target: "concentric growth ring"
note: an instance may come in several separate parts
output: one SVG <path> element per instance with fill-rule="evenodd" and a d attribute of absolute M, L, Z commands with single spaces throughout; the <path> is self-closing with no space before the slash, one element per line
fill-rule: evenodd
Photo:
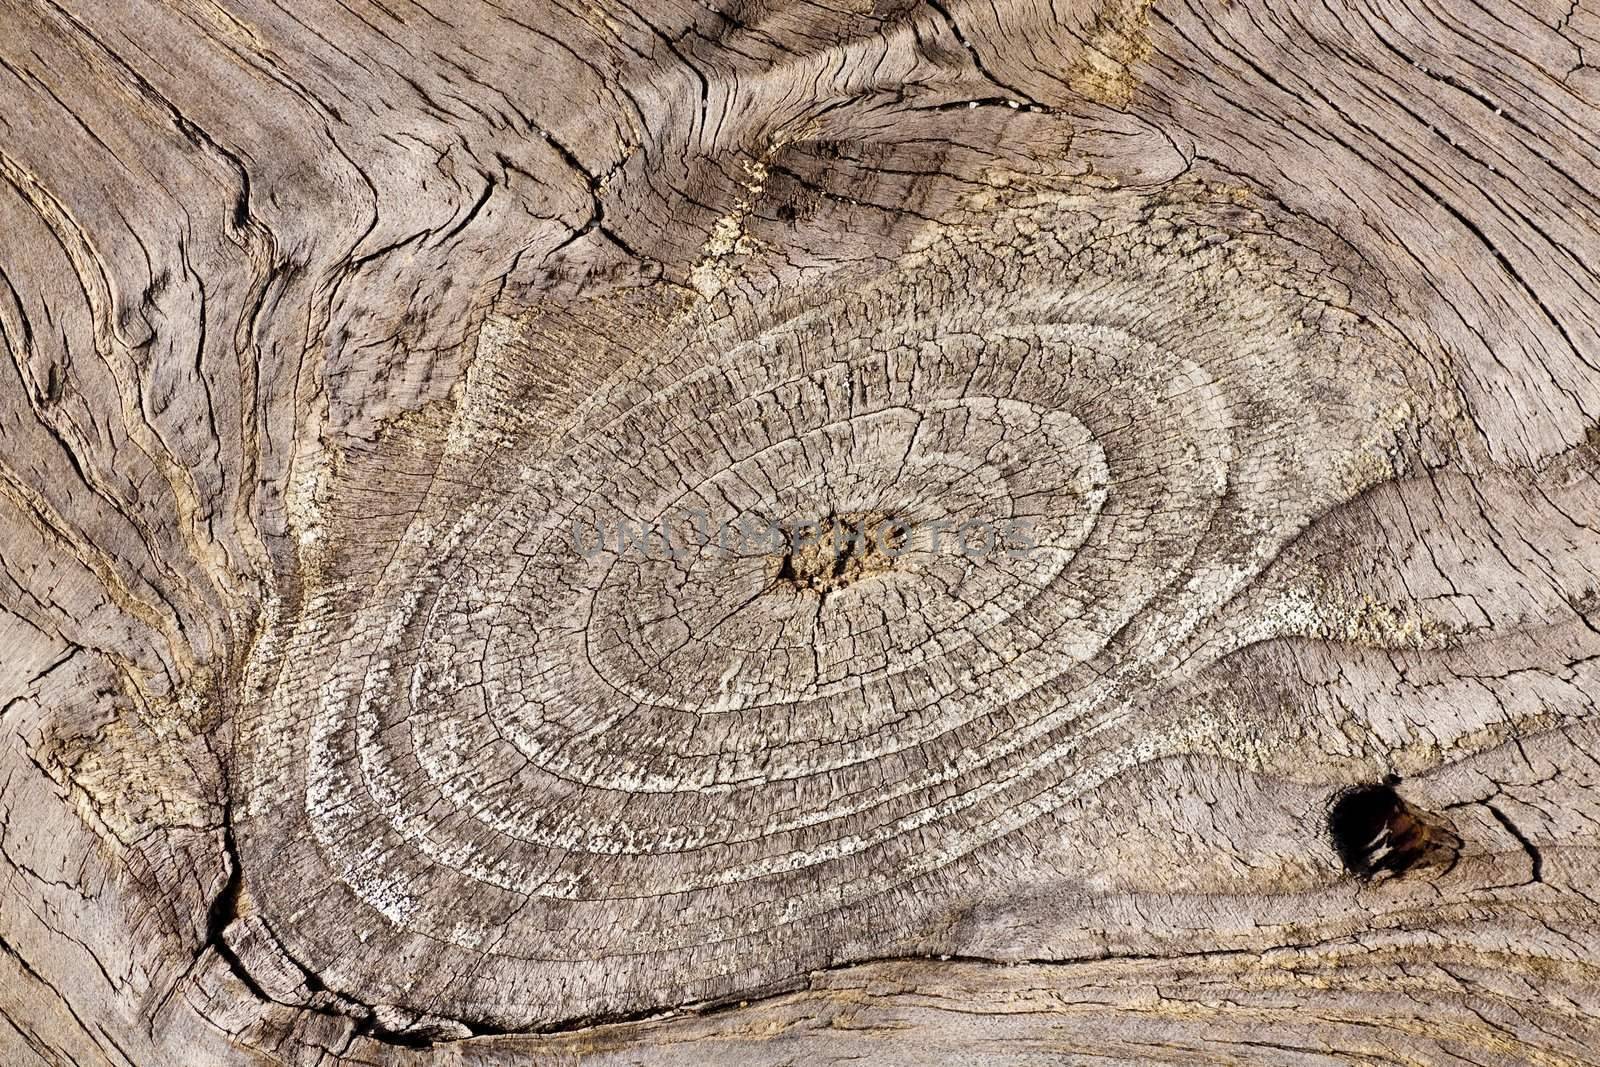
<path fill-rule="evenodd" d="M 255 760 L 251 838 L 296 842 L 308 878 L 267 893 L 289 944 L 338 973 L 341 908 L 372 907 L 388 918 L 389 948 L 417 959 L 416 977 L 395 1001 L 509 1020 L 645 1006 L 787 977 L 753 970 L 759 960 L 826 963 L 838 943 L 870 944 L 912 931 L 957 889 L 949 860 L 986 846 L 1138 758 L 1137 710 L 1174 656 L 1205 637 L 1207 622 L 1310 517 L 1353 492 L 1354 461 L 1389 444 L 1374 420 L 1400 390 L 1384 359 L 1392 344 L 1255 238 L 1234 237 L 1219 203 L 1164 205 L 1100 194 L 1091 203 L 1056 197 L 1012 211 L 995 231 L 945 234 L 885 278 L 756 321 L 695 317 L 595 393 L 557 445 L 517 457 L 509 485 L 456 520 L 419 524 L 418 567 L 392 566 L 369 603 L 408 607 L 357 613 L 337 636 L 303 630 L 296 640 L 330 675 L 307 697 L 303 675 L 278 695 L 309 707 L 305 756 Z M 1344 441 L 1339 455 L 1297 455 L 1298 440 Z M 313 906 L 332 884 L 338 905 Z"/>

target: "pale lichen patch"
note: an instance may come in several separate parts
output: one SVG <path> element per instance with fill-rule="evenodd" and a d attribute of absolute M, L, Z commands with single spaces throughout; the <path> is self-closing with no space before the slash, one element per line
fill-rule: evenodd
<path fill-rule="evenodd" d="M 732 209 L 717 219 L 702 247 L 702 256 L 689 273 L 691 285 L 704 297 L 709 298 L 721 291 L 736 275 L 731 262 L 737 257 L 754 253 L 762 247 L 762 242 L 749 233 L 748 222 L 768 182 L 768 166 L 782 145 L 775 145 L 757 159 L 743 161 L 745 195 L 737 198 Z"/>
<path fill-rule="evenodd" d="M 1274 631 L 1281 634 L 1347 642 L 1364 648 L 1434 650 L 1453 647 L 1462 634 L 1459 627 L 1427 614 L 1419 604 L 1385 601 L 1366 593 L 1356 596 L 1340 592 L 1320 580 L 1310 586 L 1300 586 L 1275 599 L 1261 616 L 1261 632 Z"/>
<path fill-rule="evenodd" d="M 1074 91 L 1107 106 L 1122 108 L 1131 103 L 1137 85 L 1132 70 L 1150 54 L 1149 12 L 1154 0 L 1111 0 L 1099 13 L 1091 28 L 1081 56 L 1068 74 L 1068 82 Z"/>

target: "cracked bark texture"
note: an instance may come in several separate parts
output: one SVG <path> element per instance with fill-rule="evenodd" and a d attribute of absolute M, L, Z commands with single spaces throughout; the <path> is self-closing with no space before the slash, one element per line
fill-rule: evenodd
<path fill-rule="evenodd" d="M 1600 803 L 1595 704 L 1600 688 L 1600 82 L 1585 60 L 1600 34 L 1595 3 L 1121 0 L 658 4 L 0 0 L 0 1063 L 26 1065 L 1251 1063 L 1564 1064 L 1600 1062 Z M 853 557 L 584 545 L 571 531 L 682 524 L 694 513 L 919 524 L 1026 521 L 1035 549 L 973 558 L 923 545 Z"/>

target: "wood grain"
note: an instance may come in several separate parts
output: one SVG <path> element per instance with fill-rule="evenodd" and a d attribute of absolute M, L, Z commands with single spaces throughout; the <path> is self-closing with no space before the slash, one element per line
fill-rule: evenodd
<path fill-rule="evenodd" d="M 938 2 L 582 4 L 13 0 L 0 6 L 0 1063 L 83 1065 L 1078 1063 L 1597 1063 L 1600 623 L 1600 88 L 1584 58 L 1600 35 L 1600 7 L 1568 3 Z"/>

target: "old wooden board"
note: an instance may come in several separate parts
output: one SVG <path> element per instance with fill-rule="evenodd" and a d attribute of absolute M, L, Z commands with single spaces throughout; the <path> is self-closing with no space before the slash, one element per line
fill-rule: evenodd
<path fill-rule="evenodd" d="M 1600 1043 L 1600 121 L 1600 4 L 1454 0 L 1077 0 L 577 3 L 379 0 L 5 0 L 0 29 L 0 1064 L 90 1067 L 570 1064 L 1584 1064 Z"/>

